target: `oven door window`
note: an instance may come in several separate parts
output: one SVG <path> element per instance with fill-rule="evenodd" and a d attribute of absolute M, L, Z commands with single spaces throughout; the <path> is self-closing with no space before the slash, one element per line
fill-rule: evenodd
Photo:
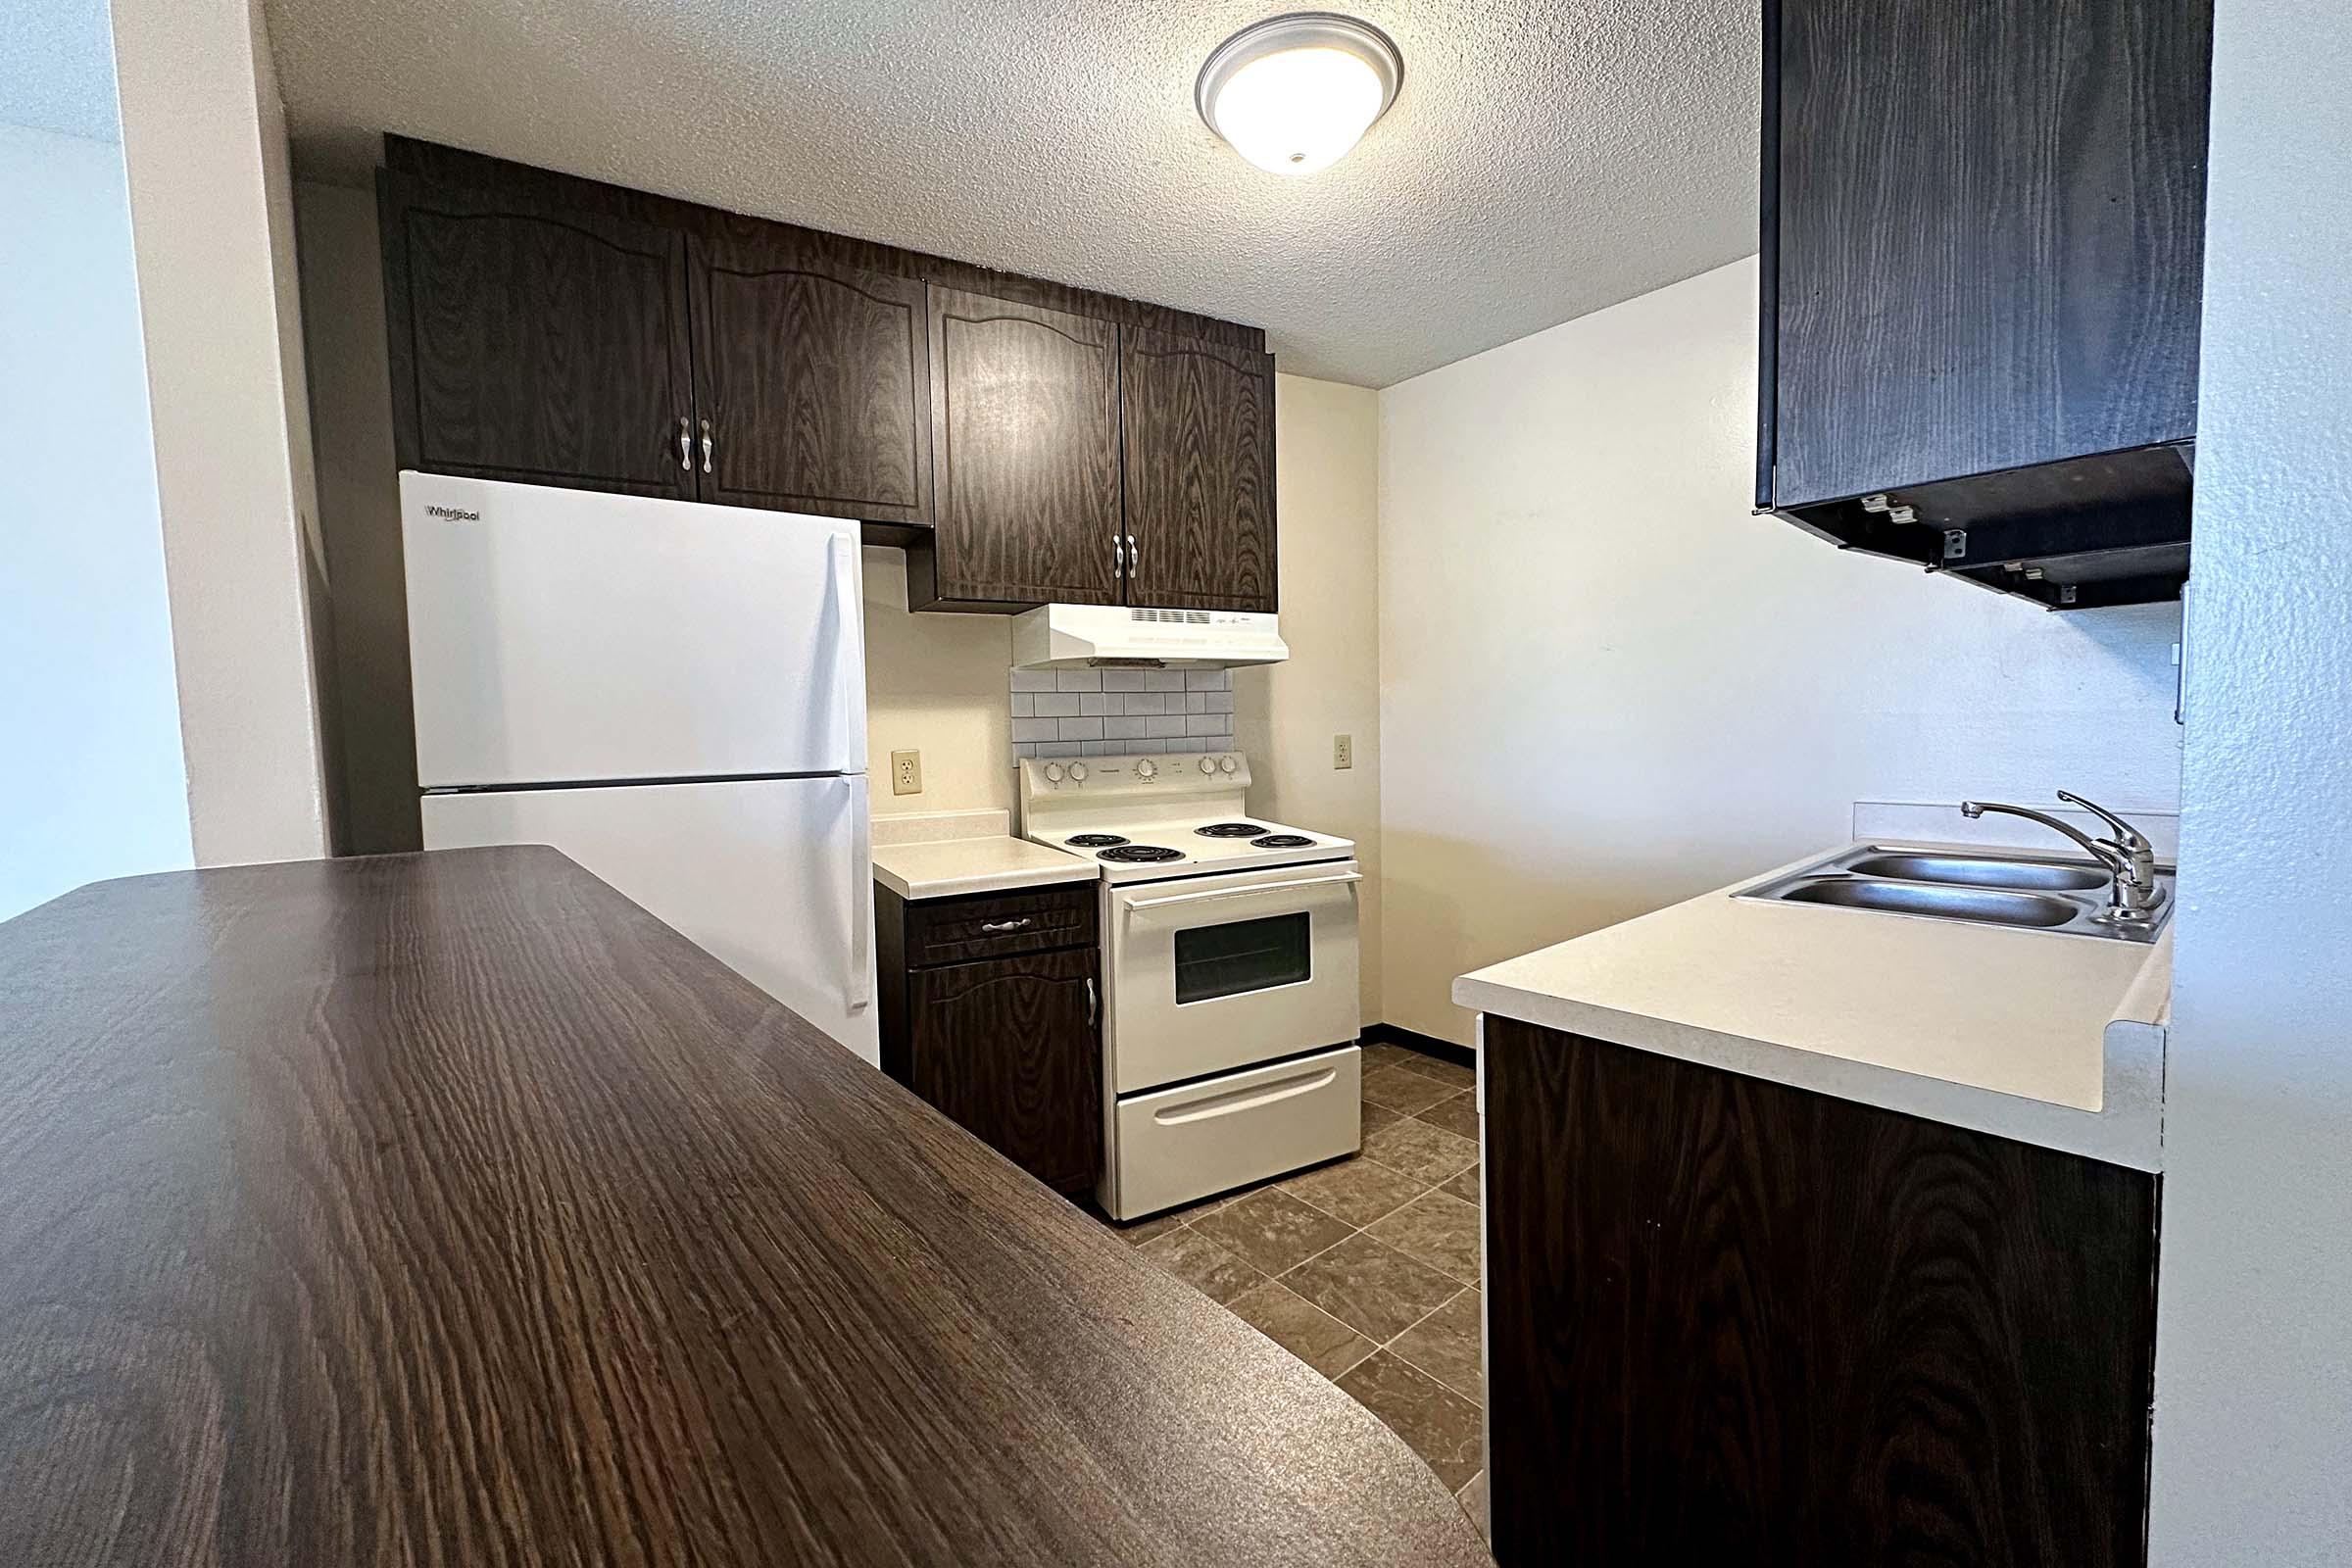
<path fill-rule="evenodd" d="M 1310 914 L 1299 912 L 1180 930 L 1173 935 L 1176 1001 L 1179 1005 L 1306 982 L 1312 975 Z"/>

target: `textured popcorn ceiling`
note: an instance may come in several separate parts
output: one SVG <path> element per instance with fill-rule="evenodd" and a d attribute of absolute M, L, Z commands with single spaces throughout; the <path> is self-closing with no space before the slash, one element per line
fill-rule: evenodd
<path fill-rule="evenodd" d="M 268 20 L 305 172 L 356 180 L 374 160 L 370 132 L 393 130 L 636 186 L 1263 325 L 1286 370 L 1378 387 L 1718 265 L 1754 249 L 1758 12 L 1753 0 L 1367 0 L 1356 12 L 1390 31 L 1407 62 L 1400 100 L 1348 160 L 1299 182 L 1250 167 L 1200 124 L 1190 96 L 1200 62 L 1233 29 L 1284 8 L 1279 0 L 947 3 L 908 0 L 269 0 Z"/>

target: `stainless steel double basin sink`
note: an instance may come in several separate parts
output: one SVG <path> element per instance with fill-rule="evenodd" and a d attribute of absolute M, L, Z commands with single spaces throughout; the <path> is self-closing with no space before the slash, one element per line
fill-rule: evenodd
<path fill-rule="evenodd" d="M 2046 858 L 2005 851 L 1935 851 L 1863 844 L 1834 853 L 1736 896 L 1750 900 L 1834 906 L 1902 915 L 2050 931 L 2139 943 L 2152 942 L 2171 913 L 2174 874 L 2159 870 L 2160 902 L 2151 920 L 2122 924 L 2106 917 L 2110 874 L 2088 860 Z"/>

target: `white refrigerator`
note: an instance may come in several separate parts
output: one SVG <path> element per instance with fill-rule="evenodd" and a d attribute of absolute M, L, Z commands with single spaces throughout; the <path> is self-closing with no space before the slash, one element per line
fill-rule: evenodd
<path fill-rule="evenodd" d="M 519 843 L 552 844 L 870 1062 L 877 1060 L 858 525 L 840 519 L 403 471 L 400 484 L 423 842 L 427 849 Z"/>

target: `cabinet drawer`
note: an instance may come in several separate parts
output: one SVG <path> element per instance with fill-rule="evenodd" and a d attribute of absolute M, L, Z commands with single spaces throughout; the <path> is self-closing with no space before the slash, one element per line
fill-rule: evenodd
<path fill-rule="evenodd" d="M 906 906 L 906 963 L 910 966 L 936 965 L 1063 947 L 1094 945 L 1097 939 L 1097 883 L 1089 881 L 1015 893 L 920 902 Z"/>

